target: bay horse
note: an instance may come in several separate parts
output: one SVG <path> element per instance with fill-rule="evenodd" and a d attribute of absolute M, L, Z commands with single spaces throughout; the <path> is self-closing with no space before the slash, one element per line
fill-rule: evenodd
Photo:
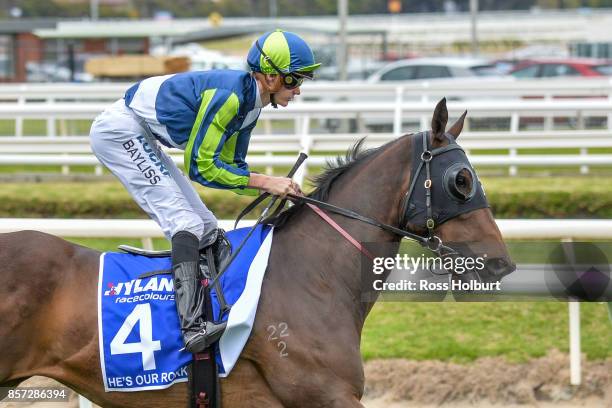
<path fill-rule="evenodd" d="M 357 249 L 304 205 L 294 205 L 282 226 L 276 229 L 253 332 L 230 377 L 222 380 L 222 404 L 226 408 L 323 407 L 363 407 L 360 401 L 364 390 L 364 376 L 360 351 L 360 339 L 364 321 L 374 303 L 361 300 L 360 256 Z M 99 356 L 96 296 L 100 253 L 40 232 L 22 231 L 0 235 L 0 387 L 14 387 L 31 376 L 40 375 L 55 379 L 102 407 L 181 407 L 187 404 L 187 386 L 182 382 L 164 390 L 136 392 L 104 392 Z M 425 232 L 422 225 L 400 226 L 402 200 L 411 185 L 412 152 L 422 140 L 413 135 L 405 135 L 379 148 L 363 152 L 358 146 L 315 180 L 317 187 L 310 196 L 347 208 L 387 224 L 421 234 Z M 489 207 L 481 208 L 457 216 L 435 227 L 434 233 L 444 242 L 482 242 L 495 243 L 486 268 L 493 276 L 502 276 L 514 269 Z M 401 237 L 360 221 L 332 214 L 332 218 L 360 242 L 390 243 L 372 255 L 394 257 Z M 448 115 L 444 98 L 436 107 L 427 140 L 433 149 L 449 143 L 446 135 L 459 137 L 465 114 L 446 132 Z"/>

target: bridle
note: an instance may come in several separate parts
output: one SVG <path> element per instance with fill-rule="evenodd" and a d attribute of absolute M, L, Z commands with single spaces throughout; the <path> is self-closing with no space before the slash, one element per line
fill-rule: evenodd
<path fill-rule="evenodd" d="M 449 134 L 444 135 L 449 142 L 447 145 L 433 149 L 429 149 L 429 132 L 422 132 L 414 137 L 418 138 L 420 134 L 422 142 L 422 152 L 420 152 L 418 166 L 413 164 L 412 179 L 409 187 L 402 200 L 399 223 L 400 228 L 384 223 L 351 210 L 305 196 L 288 195 L 287 198 L 293 202 L 305 204 L 315 211 L 363 253 L 367 255 L 359 243 L 345 231 L 323 214 L 324 210 L 372 225 L 397 236 L 415 241 L 440 257 L 461 256 L 460 252 L 444 244 L 434 232 L 436 226 L 449 219 L 467 210 L 460 208 L 455 212 L 437 220 L 434 214 L 432 187 L 432 161 L 436 158 L 451 152 L 461 152 L 454 154 L 458 157 L 448 159 L 454 164 L 461 163 L 465 166 L 470 166 L 462 148 L 454 140 L 453 136 Z M 424 203 L 425 223 L 426 235 L 421 235 L 407 230 L 410 220 L 418 216 L 420 212 L 413 202 L 418 187 L 417 183 L 423 170 L 425 175 L 423 185 L 425 198 Z M 265 192 L 243 210 L 237 219 L 236 223 L 259 203 L 270 195 Z M 480 202 L 471 205 L 468 210 L 489 207 L 483 192 Z M 282 202 L 270 218 L 273 219 L 281 211 L 283 204 Z M 478 182 L 472 170 L 470 170 L 474 177 L 473 184 Z M 409 215 L 413 210 L 417 210 L 416 214 Z"/>
<path fill-rule="evenodd" d="M 427 247 L 435 253 L 442 256 L 440 249 L 449 250 L 452 252 L 457 252 L 446 246 L 443 245 L 441 239 L 434 234 L 434 230 L 436 225 L 433 215 L 432 196 L 431 161 L 435 157 L 456 149 L 463 150 L 458 144 L 453 143 L 434 149 L 429 149 L 429 132 L 421 132 L 421 135 L 423 151 L 420 155 L 420 162 L 416 170 L 412 176 L 411 184 L 402 201 L 403 202 L 400 213 L 399 225 L 407 228 L 409 221 L 408 212 L 411 199 L 421 171 L 425 168 L 425 180 L 423 184 L 425 191 L 425 207 L 426 215 L 425 226 L 427 230 L 427 235 L 426 239 Z"/>
<path fill-rule="evenodd" d="M 288 195 L 292 201 L 298 203 L 308 203 L 325 210 L 372 225 L 398 236 L 410 239 L 417 242 L 439 256 L 447 256 L 460 255 L 456 250 L 444 244 L 440 238 L 434 234 L 435 224 L 433 216 L 431 168 L 430 163 L 435 157 L 456 149 L 463 150 L 458 144 L 454 143 L 430 150 L 428 146 L 428 132 L 422 132 L 423 151 L 420 156 L 420 162 L 416 170 L 412 175 L 412 181 L 402 201 L 399 224 L 402 228 L 392 226 L 350 210 L 308 197 L 302 196 Z M 408 207 L 415 189 L 419 174 L 425 168 L 426 179 L 423 185 L 425 189 L 425 209 L 427 216 L 425 226 L 427 230 L 427 235 L 421 235 L 407 230 L 408 222 Z"/>

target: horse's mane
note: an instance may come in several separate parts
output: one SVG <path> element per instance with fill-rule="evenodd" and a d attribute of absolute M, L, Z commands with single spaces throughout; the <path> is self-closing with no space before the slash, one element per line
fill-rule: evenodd
<path fill-rule="evenodd" d="M 396 141 L 394 140 L 384 145 L 375 148 L 367 149 L 363 148 L 363 144 L 366 138 L 364 136 L 346 151 L 345 155 L 336 157 L 335 159 L 327 160 L 322 173 L 309 178 L 316 188 L 306 196 L 321 201 L 327 201 L 330 192 L 333 184 L 339 177 L 361 164 L 368 161 L 386 148 L 390 144 Z M 294 215 L 303 207 L 303 203 L 299 203 L 282 212 L 278 216 L 265 219 L 264 223 L 274 224 L 277 229 L 281 227 Z"/>

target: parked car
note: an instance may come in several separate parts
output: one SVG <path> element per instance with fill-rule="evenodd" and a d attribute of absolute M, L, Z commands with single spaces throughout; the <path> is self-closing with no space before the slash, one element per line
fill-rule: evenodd
<path fill-rule="evenodd" d="M 71 78 L 71 71 L 64 63 L 48 62 L 37 62 L 31 61 L 26 63 L 26 82 L 69 82 L 72 80 L 76 82 L 92 82 L 94 78 L 91 74 L 83 71 L 85 65 L 77 63 L 75 67 L 75 71 Z"/>
<path fill-rule="evenodd" d="M 479 58 L 444 57 L 438 58 L 417 58 L 397 61 L 387 65 L 369 77 L 367 82 L 371 83 L 413 81 L 444 80 L 448 81 L 468 79 L 472 80 L 491 79 L 495 76 L 502 77 L 494 64 L 485 59 Z M 361 125 L 373 132 L 390 132 L 393 127 L 392 118 L 378 115 L 364 116 L 360 120 Z M 418 126 L 418 120 L 414 118 L 408 118 L 402 122 L 402 128 L 409 129 Z M 407 98 L 420 99 L 419 95 L 414 93 Z M 458 96 L 451 96 L 450 100 L 457 100 Z M 370 102 L 376 97 L 369 98 Z"/>
<path fill-rule="evenodd" d="M 612 76 L 612 61 L 593 59 L 571 59 L 568 58 L 564 59 L 529 60 L 518 64 L 509 74 L 517 78 L 547 78 L 563 76 L 572 76 L 593 77 Z"/>
<path fill-rule="evenodd" d="M 496 74 L 495 66 L 484 59 L 472 58 L 417 58 L 397 61 L 387 65 L 369 77 L 367 82 L 374 83 L 384 81 L 395 81 L 418 80 L 449 78 L 453 78 L 474 77 L 484 75 Z"/>
<path fill-rule="evenodd" d="M 352 81 L 362 81 L 367 79 L 375 72 L 387 64 L 387 62 L 361 59 L 350 59 L 346 66 L 347 80 Z M 339 79 L 339 68 L 335 65 L 324 66 L 324 65 L 316 71 L 315 76 L 316 80 L 326 80 L 333 81 Z"/>

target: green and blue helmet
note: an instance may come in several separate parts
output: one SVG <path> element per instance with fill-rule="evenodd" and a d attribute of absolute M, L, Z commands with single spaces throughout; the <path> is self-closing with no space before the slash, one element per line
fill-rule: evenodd
<path fill-rule="evenodd" d="M 266 33 L 257 39 L 249 51 L 247 59 L 247 63 L 253 72 L 260 72 L 266 74 L 278 74 L 277 68 L 284 74 L 299 72 L 311 78 L 314 71 L 322 64 L 315 62 L 313 52 L 306 42 L 297 34 L 276 29 L 278 30 Z"/>

